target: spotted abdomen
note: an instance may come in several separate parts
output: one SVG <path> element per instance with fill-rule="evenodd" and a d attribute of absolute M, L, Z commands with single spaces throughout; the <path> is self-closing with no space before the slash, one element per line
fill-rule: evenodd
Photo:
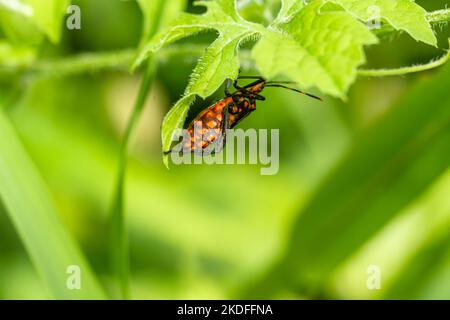
<path fill-rule="evenodd" d="M 201 112 L 191 123 L 188 128 L 188 130 L 190 137 L 190 143 L 186 143 L 184 147 L 189 148 L 193 151 L 204 149 L 219 138 L 222 132 L 223 128 L 233 128 L 243 119 L 249 114 L 256 109 L 255 102 L 251 103 L 243 97 L 239 98 L 237 102 L 234 102 L 232 97 L 227 97 Z M 224 111 L 227 107 L 229 111 L 228 118 L 228 122 L 224 127 Z"/>
<path fill-rule="evenodd" d="M 201 112 L 191 123 L 188 128 L 188 131 L 191 138 L 191 142 L 186 144 L 184 147 L 189 148 L 193 151 L 204 149 L 217 139 L 222 130 L 223 112 L 224 108 L 228 106 L 232 102 L 232 98 L 225 98 Z"/>

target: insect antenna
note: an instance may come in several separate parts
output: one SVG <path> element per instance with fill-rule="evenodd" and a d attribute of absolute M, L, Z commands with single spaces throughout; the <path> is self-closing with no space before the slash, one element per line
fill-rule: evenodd
<path fill-rule="evenodd" d="M 268 85 L 277 84 L 297 84 L 296 82 L 288 81 L 270 81 L 265 83 Z"/>
<path fill-rule="evenodd" d="M 316 96 L 309 93 L 304 92 L 300 90 L 294 88 L 288 87 L 282 84 L 286 82 L 279 82 L 273 83 L 275 82 L 270 83 L 270 82 L 266 84 L 266 87 L 271 87 L 282 88 L 293 91 L 298 93 L 303 94 L 312 98 L 316 99 L 320 101 L 324 101 L 321 98 Z M 289 82 L 289 83 L 293 84 L 290 82 Z"/>

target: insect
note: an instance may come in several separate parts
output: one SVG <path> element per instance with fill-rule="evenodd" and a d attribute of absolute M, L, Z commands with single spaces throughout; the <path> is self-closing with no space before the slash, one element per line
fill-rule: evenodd
<path fill-rule="evenodd" d="M 322 99 L 314 95 L 286 86 L 288 84 L 295 84 L 292 82 L 269 82 L 262 77 L 254 76 L 241 76 L 235 80 L 227 79 L 225 82 L 225 98 L 217 102 L 204 110 L 194 118 L 187 128 L 188 133 L 190 137 L 190 141 L 186 141 L 183 146 L 183 150 L 187 150 L 194 153 L 202 151 L 216 141 L 221 143 L 222 149 L 226 142 L 226 136 L 227 130 L 233 128 L 249 115 L 256 110 L 256 101 L 264 101 L 267 99 L 260 94 L 265 88 L 270 87 L 282 88 L 302 94 L 321 101 Z M 255 80 L 255 81 L 243 87 L 239 86 L 238 80 L 244 79 Z M 236 90 L 233 94 L 230 91 L 232 84 Z M 168 154 L 172 152 L 172 149 L 163 153 Z"/>

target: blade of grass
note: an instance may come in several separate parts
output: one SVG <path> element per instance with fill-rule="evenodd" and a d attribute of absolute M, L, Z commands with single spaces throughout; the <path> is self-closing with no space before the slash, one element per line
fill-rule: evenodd
<path fill-rule="evenodd" d="M 129 299 L 129 264 L 128 241 L 124 212 L 124 196 L 127 161 L 127 155 L 131 137 L 142 112 L 148 93 L 154 79 L 157 67 L 157 62 L 154 56 L 149 56 L 146 60 L 146 68 L 134 109 L 126 129 L 120 151 L 117 184 L 114 197 L 111 218 L 111 249 L 112 265 L 119 283 L 122 299 Z M 175 0 L 171 1 L 157 0 L 137 0 L 140 6 L 144 16 L 144 24 L 143 33 L 141 41 L 142 44 L 152 38 L 160 28 L 182 11 L 186 6 L 186 0 Z"/>
<path fill-rule="evenodd" d="M 399 104 L 384 115 L 377 123 L 360 134 L 348 153 L 324 181 L 301 212 L 292 229 L 292 235 L 286 253 L 263 280 L 249 290 L 253 294 L 274 292 L 282 286 L 318 293 L 332 270 L 349 257 L 386 224 L 402 209 L 428 188 L 450 166 L 450 97 L 447 90 L 450 85 L 450 65 L 432 81 L 422 82 L 403 99 Z M 295 279 L 288 279 L 285 275 L 295 275 Z"/>
<path fill-rule="evenodd" d="M 0 197 L 32 261 L 45 283 L 52 297 L 59 299 L 101 299 L 105 298 L 103 291 L 85 259 L 76 244 L 67 232 L 59 218 L 45 185 L 32 162 L 24 150 L 7 118 L 0 111 Z M 67 285 L 69 275 L 67 271 L 69 266 L 79 266 L 81 285 L 80 290 L 70 290 Z"/>
<path fill-rule="evenodd" d="M 407 264 L 408 267 L 399 275 L 383 297 L 385 299 L 450 299 L 450 294 L 448 290 L 450 282 L 449 272 L 450 260 L 450 235 L 444 232 L 425 244 Z"/>
<path fill-rule="evenodd" d="M 134 130 L 142 112 L 147 96 L 155 75 L 156 69 L 156 65 L 152 58 L 147 61 L 147 67 L 143 77 L 134 109 L 127 125 L 120 151 L 119 158 L 119 166 L 117 178 L 117 182 L 114 196 L 111 217 L 111 254 L 113 271 L 117 277 L 122 299 L 129 299 L 129 267 L 128 237 L 126 229 L 126 224 L 124 212 L 124 196 L 128 151 L 131 138 Z"/>

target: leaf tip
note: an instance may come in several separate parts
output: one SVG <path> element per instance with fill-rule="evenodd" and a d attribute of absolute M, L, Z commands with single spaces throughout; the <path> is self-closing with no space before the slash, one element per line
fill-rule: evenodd
<path fill-rule="evenodd" d="M 167 170 L 170 170 L 169 162 L 169 158 L 167 154 L 163 154 L 163 163 Z"/>

